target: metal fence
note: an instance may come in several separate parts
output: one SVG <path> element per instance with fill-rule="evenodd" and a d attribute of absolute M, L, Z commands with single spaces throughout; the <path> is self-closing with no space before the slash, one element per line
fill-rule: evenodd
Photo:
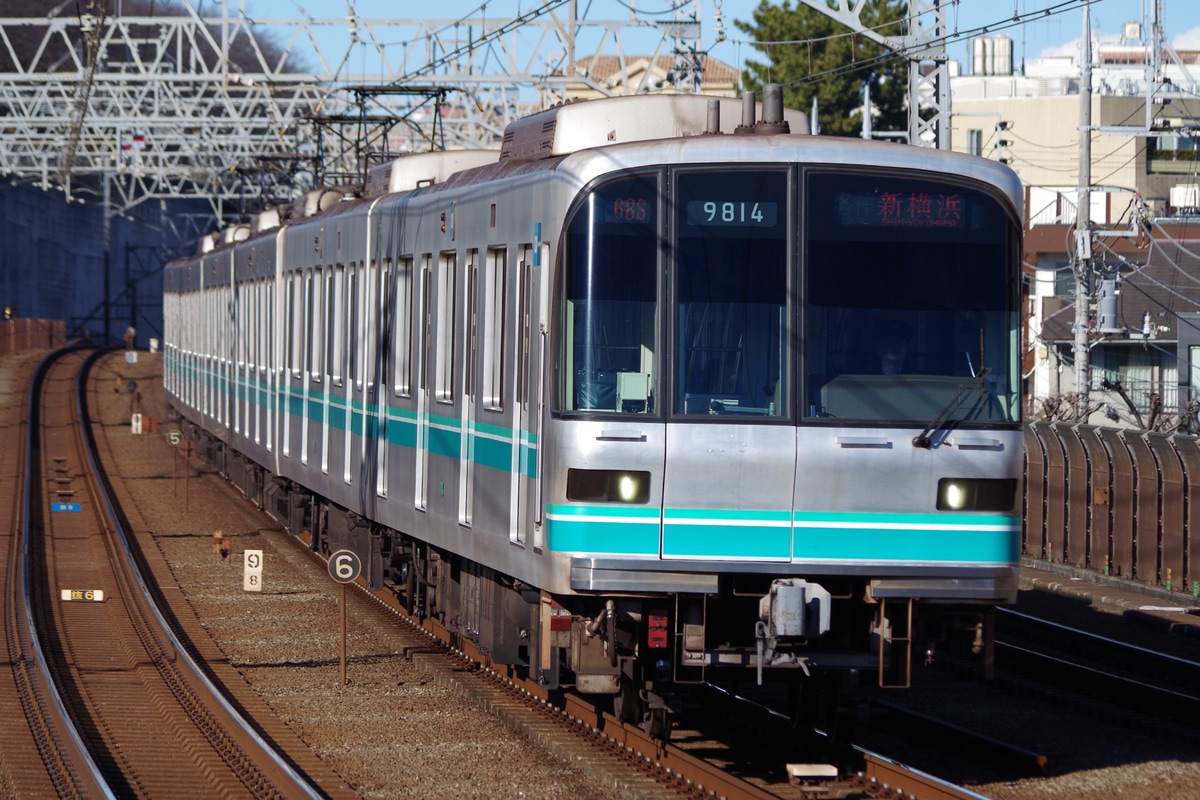
<path fill-rule="evenodd" d="M 1089 569 L 1175 591 L 1200 594 L 1200 439 L 1192 436 L 1062 423 L 1035 422 L 1025 427 L 1026 456 L 1023 552 L 1026 556 Z"/>

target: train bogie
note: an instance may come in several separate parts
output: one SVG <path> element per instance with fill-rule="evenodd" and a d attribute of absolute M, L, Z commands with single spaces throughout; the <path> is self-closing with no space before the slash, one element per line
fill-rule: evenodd
<path fill-rule="evenodd" d="M 700 98 L 677 96 L 572 104 L 515 125 L 500 155 L 428 155 L 373 174 L 365 193 L 308 197 L 273 227 L 168 266 L 166 389 L 201 437 L 234 451 L 239 484 L 294 532 L 308 531 L 317 547 L 359 551 L 371 586 L 392 587 L 416 615 L 434 617 L 497 663 L 520 663 L 544 683 L 615 696 L 618 710 L 660 726 L 680 689 L 727 676 L 796 680 L 855 670 L 892 684 L 937 630 L 980 630 L 970 620 L 1015 597 L 1021 440 L 1018 406 L 1020 185 L 1006 168 L 971 158 L 913 148 L 780 133 L 780 114 L 756 136 L 754 121 L 723 125 Z M 671 129 L 638 142 L 627 114 L 654 115 Z M 573 129 L 601 120 L 610 136 Z"/>

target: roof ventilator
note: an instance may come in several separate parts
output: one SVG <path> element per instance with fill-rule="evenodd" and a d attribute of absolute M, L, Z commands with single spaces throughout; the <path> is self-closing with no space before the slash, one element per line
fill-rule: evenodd
<path fill-rule="evenodd" d="M 778 84 L 766 84 L 763 89 L 762 120 L 755 121 L 756 99 L 756 92 L 744 92 L 742 98 L 742 123 L 736 127 L 734 133 L 740 135 L 760 135 L 787 134 L 791 132 L 789 123 L 784 119 L 782 87 Z"/>

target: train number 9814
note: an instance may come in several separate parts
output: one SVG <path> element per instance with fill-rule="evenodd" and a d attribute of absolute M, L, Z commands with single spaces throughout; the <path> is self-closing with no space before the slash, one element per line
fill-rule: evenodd
<path fill-rule="evenodd" d="M 773 202 L 743 201 L 692 200 L 687 203 L 687 224 L 693 226 L 711 226 L 715 225 L 738 226 L 773 227 L 777 222 L 777 204 Z"/>

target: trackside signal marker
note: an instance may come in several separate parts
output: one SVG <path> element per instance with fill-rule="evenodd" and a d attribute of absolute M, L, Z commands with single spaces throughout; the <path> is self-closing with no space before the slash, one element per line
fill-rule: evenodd
<path fill-rule="evenodd" d="M 79 601 L 104 602 L 104 591 L 101 589 L 85 590 L 73 589 L 63 589 L 60 593 L 60 597 L 62 601 Z"/>

